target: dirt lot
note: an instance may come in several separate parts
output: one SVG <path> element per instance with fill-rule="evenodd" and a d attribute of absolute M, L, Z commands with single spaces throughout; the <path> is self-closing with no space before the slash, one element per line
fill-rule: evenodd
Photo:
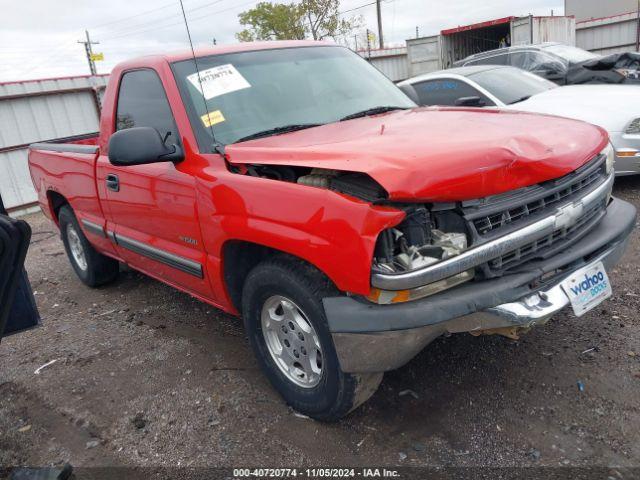
<path fill-rule="evenodd" d="M 41 214 L 26 218 L 35 230 L 27 267 L 44 324 L 38 329 L 5 339 L 0 346 L 0 465 L 46 465 L 68 462 L 75 466 L 222 466 L 418 465 L 441 466 L 640 466 L 640 259 L 640 232 L 636 231 L 623 262 L 611 274 L 615 295 L 600 308 L 579 319 L 567 312 L 515 342 L 502 337 L 475 337 L 464 334 L 439 339 L 404 368 L 387 374 L 378 392 L 368 403 L 338 424 L 322 424 L 298 416 L 285 405 L 258 370 L 239 321 L 141 274 L 125 270 L 115 284 L 94 291 L 82 285 L 72 272 L 55 229 Z M 615 194 L 640 206 L 637 179 L 620 179 Z M 35 369 L 53 360 L 36 375 Z"/>

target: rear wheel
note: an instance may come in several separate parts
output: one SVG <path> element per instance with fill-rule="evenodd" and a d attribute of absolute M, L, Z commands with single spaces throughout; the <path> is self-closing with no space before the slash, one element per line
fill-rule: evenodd
<path fill-rule="evenodd" d="M 274 387 L 294 409 L 318 420 L 333 421 L 341 418 L 369 398 L 376 390 L 382 378 L 382 373 L 368 374 L 350 374 L 341 370 L 322 305 L 322 297 L 337 295 L 337 291 L 323 275 L 312 267 L 299 261 L 286 258 L 279 258 L 265 261 L 254 268 L 247 277 L 243 291 L 243 313 L 245 325 L 252 347 L 263 370 Z"/>
<path fill-rule="evenodd" d="M 72 266 L 75 272 L 82 282 L 91 287 L 96 287 L 112 281 L 117 277 L 119 270 L 119 265 L 118 261 L 97 252 L 89 242 L 81 229 L 72 209 L 65 205 L 60 210 L 58 216 L 61 234 L 67 255 Z"/>

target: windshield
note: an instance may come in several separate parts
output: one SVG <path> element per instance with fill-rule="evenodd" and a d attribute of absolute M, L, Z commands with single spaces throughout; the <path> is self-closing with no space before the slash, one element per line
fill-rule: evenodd
<path fill-rule="evenodd" d="M 545 46 L 544 50 L 556 55 L 570 63 L 578 63 L 599 58 L 599 56 L 588 51 L 571 46 L 558 44 L 560 45 L 553 45 Z"/>
<path fill-rule="evenodd" d="M 173 64 L 174 73 L 198 140 L 200 150 L 209 152 L 213 149 L 212 128 L 216 142 L 225 145 L 259 133 L 282 127 L 324 124 L 337 121 L 349 115 L 378 107 L 411 108 L 415 106 L 394 84 L 365 60 L 346 48 L 321 46 L 254 51 L 197 58 L 203 94 L 199 89 L 199 82 L 193 59 Z"/>
<path fill-rule="evenodd" d="M 472 80 L 488 91 L 505 104 L 511 104 L 519 102 L 544 91 L 557 87 L 557 85 L 534 74 L 512 67 L 506 67 L 487 70 L 472 74 L 467 77 Z"/>

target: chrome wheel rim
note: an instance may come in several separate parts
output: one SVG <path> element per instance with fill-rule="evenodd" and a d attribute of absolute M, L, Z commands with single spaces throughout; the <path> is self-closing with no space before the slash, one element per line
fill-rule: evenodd
<path fill-rule="evenodd" d="M 268 298 L 263 306 L 261 314 L 261 324 L 265 343 L 274 362 L 282 373 L 295 385 L 306 388 L 315 387 L 321 380 L 323 369 L 323 355 L 319 338 L 313 326 L 304 312 L 292 301 L 285 297 L 277 295 Z"/>
<path fill-rule="evenodd" d="M 67 238 L 71 253 L 75 263 L 81 270 L 86 271 L 87 269 L 87 262 L 85 254 L 81 240 L 79 235 L 75 228 L 72 224 L 67 224 Z"/>

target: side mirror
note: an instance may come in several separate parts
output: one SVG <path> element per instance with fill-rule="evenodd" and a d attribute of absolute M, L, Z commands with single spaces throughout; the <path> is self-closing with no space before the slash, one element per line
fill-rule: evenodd
<path fill-rule="evenodd" d="M 114 165 L 126 166 L 148 164 L 162 162 L 177 162 L 183 160 L 184 156 L 180 147 L 175 144 L 168 146 L 157 130 L 150 127 L 136 127 L 114 132 L 109 141 L 109 160 Z"/>
<path fill-rule="evenodd" d="M 479 107 L 483 107 L 487 104 L 478 96 L 470 96 L 466 97 L 461 97 L 455 100 L 455 106 Z"/>
<path fill-rule="evenodd" d="M 418 95 L 416 91 L 412 85 L 408 84 L 404 84 L 404 85 L 399 86 L 400 90 L 415 103 L 420 106 L 420 103 Z"/>

